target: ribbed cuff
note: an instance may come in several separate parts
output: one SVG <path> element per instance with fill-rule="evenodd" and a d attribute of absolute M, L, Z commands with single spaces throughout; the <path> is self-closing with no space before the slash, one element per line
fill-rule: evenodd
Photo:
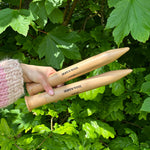
<path fill-rule="evenodd" d="M 18 99 L 24 94 L 24 89 L 23 84 L 24 86 L 23 77 L 22 69 L 20 65 L 20 64 L 17 60 L 9 59 L 10 60 L 5 60 L 0 62 L 0 108 L 6 107 L 7 106 L 13 103 Z"/>

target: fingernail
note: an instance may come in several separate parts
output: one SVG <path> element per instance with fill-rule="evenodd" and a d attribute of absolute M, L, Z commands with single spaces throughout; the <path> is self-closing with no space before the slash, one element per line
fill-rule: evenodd
<path fill-rule="evenodd" d="M 54 91 L 52 90 L 50 90 L 48 91 L 49 95 L 54 95 Z"/>

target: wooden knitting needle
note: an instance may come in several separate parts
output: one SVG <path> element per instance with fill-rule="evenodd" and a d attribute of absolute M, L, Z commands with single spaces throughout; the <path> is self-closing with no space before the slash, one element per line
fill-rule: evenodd
<path fill-rule="evenodd" d="M 78 63 L 61 70 L 49 76 L 48 80 L 52 87 L 56 87 L 55 86 L 60 84 L 65 83 L 65 82 L 82 75 L 93 70 L 103 66 L 112 62 L 127 52 L 129 49 L 128 47 L 124 47 L 126 48 L 113 49 L 102 53 L 89 58 Z M 26 84 L 27 92 L 28 90 L 29 95 L 33 95 L 44 90 L 41 84 L 31 83 L 33 84 Z"/>
<path fill-rule="evenodd" d="M 48 95 L 46 92 L 32 96 L 26 96 L 25 99 L 28 110 L 30 111 L 33 109 L 38 107 L 52 102 L 56 102 L 59 100 L 63 100 L 63 99 L 77 94 L 80 93 L 106 85 L 107 85 L 116 81 L 122 78 L 132 72 L 132 70 L 130 69 L 123 69 L 125 70 L 120 70 L 112 71 L 105 73 L 104 73 L 100 75 L 94 76 L 90 78 L 80 81 L 70 84 L 57 88 L 54 89 L 55 95 L 53 96 Z"/>

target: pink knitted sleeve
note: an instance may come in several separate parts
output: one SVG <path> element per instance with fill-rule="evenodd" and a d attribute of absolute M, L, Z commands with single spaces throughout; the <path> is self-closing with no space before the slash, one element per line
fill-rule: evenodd
<path fill-rule="evenodd" d="M 7 106 L 13 103 L 20 97 L 24 94 L 24 89 L 23 84 L 24 84 L 23 80 L 23 76 L 22 69 L 19 62 L 16 60 L 11 59 L 9 60 L 0 61 L 0 108 L 6 107 Z"/>

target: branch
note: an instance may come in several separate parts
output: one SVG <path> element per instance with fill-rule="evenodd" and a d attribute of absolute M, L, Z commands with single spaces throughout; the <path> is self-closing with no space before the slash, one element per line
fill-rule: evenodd
<path fill-rule="evenodd" d="M 52 134 L 51 134 L 41 142 L 34 150 L 37 150 L 46 140 L 52 136 Z"/>
<path fill-rule="evenodd" d="M 88 20 L 96 16 L 98 14 L 94 14 L 89 16 L 85 19 L 85 20 L 83 24 L 83 26 L 81 30 L 83 30 L 84 31 Z"/>
<path fill-rule="evenodd" d="M 21 148 L 16 144 L 13 144 L 20 150 L 24 150 Z"/>
<path fill-rule="evenodd" d="M 48 34 L 48 33 L 39 29 L 38 30 L 38 31 L 44 33 L 44 34 Z"/>
<path fill-rule="evenodd" d="M 69 8 L 71 1 L 72 0 L 67 0 L 67 4 L 64 12 L 64 16 L 63 20 L 65 21 L 65 19 L 67 15 L 67 13 L 70 7 Z"/>
<path fill-rule="evenodd" d="M 101 3 L 101 23 L 104 27 L 104 12 L 105 0 L 102 0 Z"/>
<path fill-rule="evenodd" d="M 63 23 L 64 26 L 67 26 L 70 20 L 74 10 L 78 1 L 79 0 L 74 0 L 72 6 L 68 15 L 66 19 Z"/>
<path fill-rule="evenodd" d="M 141 129 L 143 129 L 143 128 L 136 124 L 131 122 L 125 121 L 123 121 L 124 123 L 129 124 L 133 126 L 137 127 Z"/>
<path fill-rule="evenodd" d="M 20 0 L 19 9 L 21 9 L 22 5 L 22 0 Z"/>

